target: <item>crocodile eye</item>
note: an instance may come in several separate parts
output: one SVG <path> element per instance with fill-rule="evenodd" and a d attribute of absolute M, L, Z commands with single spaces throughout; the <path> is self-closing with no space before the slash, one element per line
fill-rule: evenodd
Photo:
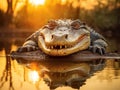
<path fill-rule="evenodd" d="M 81 24 L 79 20 L 76 20 L 71 23 L 71 27 L 76 30 L 80 29 Z"/>
<path fill-rule="evenodd" d="M 48 28 L 51 30 L 55 29 L 58 25 L 57 24 L 54 20 L 50 20 L 48 23 Z"/>

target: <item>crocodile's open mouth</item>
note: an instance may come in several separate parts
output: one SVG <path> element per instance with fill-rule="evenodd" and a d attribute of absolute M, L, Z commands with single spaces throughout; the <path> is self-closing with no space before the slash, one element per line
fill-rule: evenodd
<path fill-rule="evenodd" d="M 54 43 L 56 44 L 50 43 L 52 44 L 46 45 L 46 44 L 43 37 L 41 36 L 38 37 L 38 44 L 42 51 L 47 54 L 53 56 L 64 56 L 75 53 L 76 52 L 83 50 L 87 48 L 88 48 L 88 47 L 90 44 L 90 36 L 85 34 L 85 35 L 80 36 L 78 40 L 77 40 L 73 43 L 74 42 L 65 44 L 64 43 L 60 44 L 61 43 L 58 44 Z"/>

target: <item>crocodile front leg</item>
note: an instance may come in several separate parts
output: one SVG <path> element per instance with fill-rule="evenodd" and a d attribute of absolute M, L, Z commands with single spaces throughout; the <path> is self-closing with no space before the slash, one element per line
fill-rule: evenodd
<path fill-rule="evenodd" d="M 20 46 L 17 50 L 17 52 L 25 52 L 34 51 L 38 49 L 38 47 L 36 43 L 37 42 L 31 41 L 33 40 L 29 40 L 25 42 L 21 48 Z"/>
<path fill-rule="evenodd" d="M 93 52 L 94 53 L 98 53 L 102 55 L 105 54 L 106 50 L 107 45 L 108 46 L 106 42 L 106 41 L 103 36 L 99 34 L 94 31 L 92 31 L 91 34 L 91 45 L 89 46 L 89 50 Z"/>
<path fill-rule="evenodd" d="M 89 51 L 90 49 L 93 53 L 97 53 L 96 52 L 102 55 L 106 53 L 106 50 L 107 44 L 104 40 L 100 39 L 99 39 L 95 41 L 94 41 L 92 45 L 89 46 Z"/>
<path fill-rule="evenodd" d="M 37 40 L 38 42 L 37 38 L 38 40 L 39 31 L 36 31 L 36 32 L 31 35 L 31 36 L 27 38 L 25 44 L 24 42 L 23 46 L 18 48 L 17 51 L 18 52 L 26 52 L 33 51 L 39 49 L 38 46 Z"/>

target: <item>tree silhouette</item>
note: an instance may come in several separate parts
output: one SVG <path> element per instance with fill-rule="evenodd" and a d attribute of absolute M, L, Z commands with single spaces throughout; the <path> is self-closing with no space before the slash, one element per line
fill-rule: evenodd
<path fill-rule="evenodd" d="M 6 24 L 12 23 L 13 13 L 13 7 L 12 9 L 13 0 L 7 0 L 7 5 L 8 5 L 6 13 Z"/>

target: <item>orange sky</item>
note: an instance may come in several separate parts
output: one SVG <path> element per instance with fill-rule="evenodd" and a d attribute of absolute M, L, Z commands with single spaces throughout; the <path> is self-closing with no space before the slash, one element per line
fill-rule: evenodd
<path fill-rule="evenodd" d="M 0 9 L 4 10 L 5 12 L 7 8 L 7 4 L 6 0 L 0 0 Z"/>
<path fill-rule="evenodd" d="M 77 2 L 77 1 L 74 0 L 68 0 L 69 2 L 73 2 L 73 5 L 75 7 L 79 5 L 81 6 L 81 8 L 84 8 L 88 10 L 94 9 L 95 6 L 98 5 L 98 3 L 97 0 L 80 0 L 80 3 Z M 45 1 L 44 0 L 41 0 L 41 2 L 39 2 L 39 0 L 29 0 L 29 3 L 31 3 L 33 6 L 36 6 L 41 4 L 44 4 Z M 6 0 L 0 0 L 0 9 L 4 10 L 5 12 L 7 8 L 7 3 L 6 3 Z M 25 1 L 23 0 L 18 3 L 14 11 L 15 11 L 15 14 L 21 8 L 22 5 L 24 5 Z M 101 0 L 102 3 L 107 4 L 106 0 Z M 67 0 L 61 0 L 62 1 L 62 4 L 65 4 L 65 3 Z M 15 2 L 16 0 L 13 0 Z M 37 1 L 35 2 L 35 1 Z M 57 0 L 56 1 L 57 1 Z M 14 4 L 14 3 L 13 3 Z M 38 3 L 38 4 L 37 4 Z M 14 6 L 14 5 L 13 5 Z"/>

